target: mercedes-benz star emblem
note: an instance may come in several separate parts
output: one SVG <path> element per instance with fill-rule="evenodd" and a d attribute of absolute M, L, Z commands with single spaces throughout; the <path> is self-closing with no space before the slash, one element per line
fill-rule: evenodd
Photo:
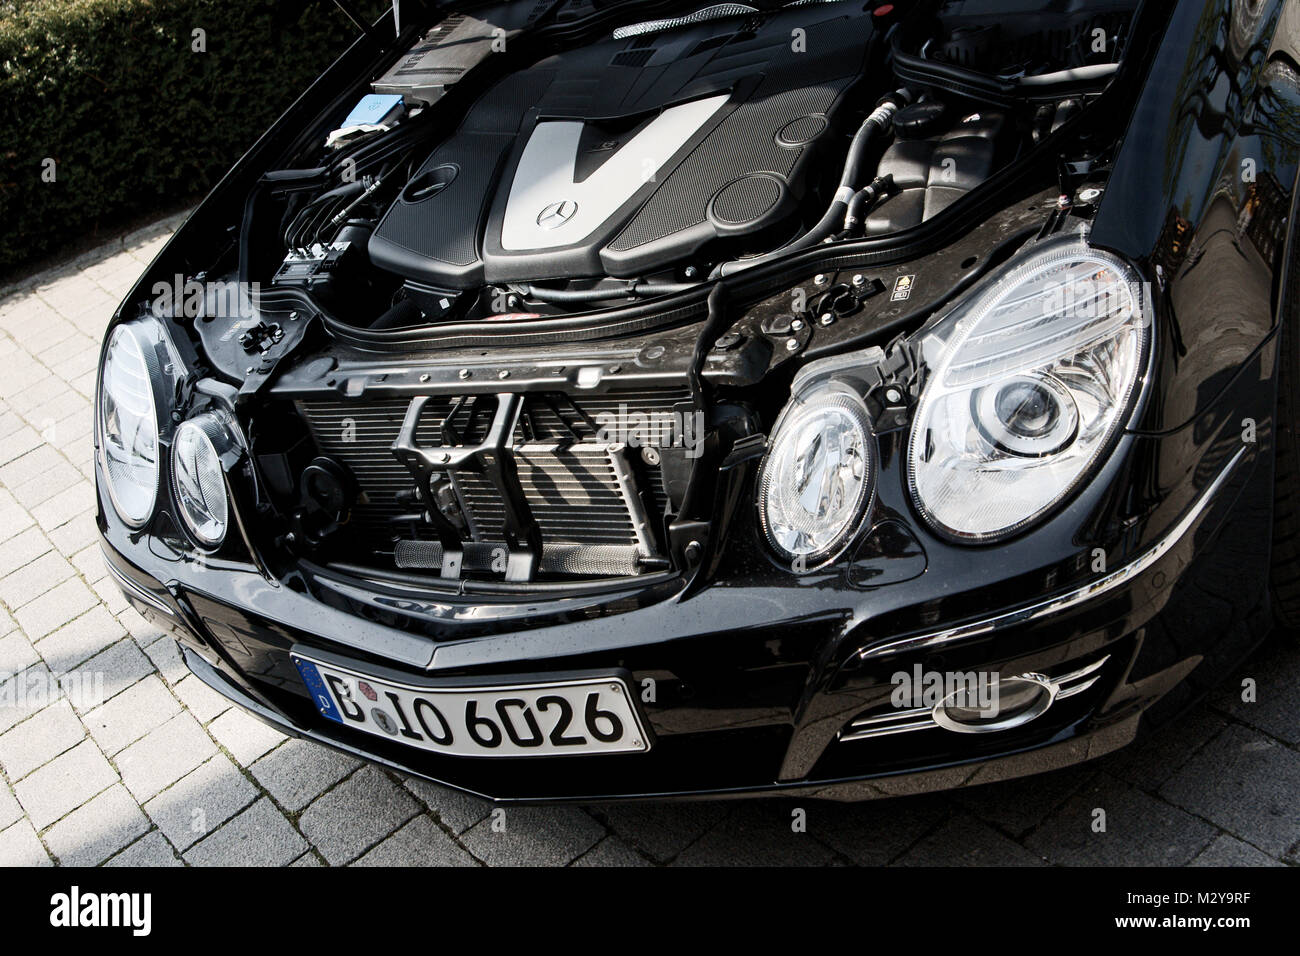
<path fill-rule="evenodd" d="M 576 213 L 578 208 L 577 203 L 569 200 L 563 200 L 548 205 L 541 210 L 536 221 L 541 228 L 551 230 L 563 225 L 572 219 Z"/>

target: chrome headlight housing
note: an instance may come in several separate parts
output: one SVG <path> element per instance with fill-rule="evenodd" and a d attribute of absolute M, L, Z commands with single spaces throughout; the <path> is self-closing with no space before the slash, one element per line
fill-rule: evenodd
<path fill-rule="evenodd" d="M 239 455 L 239 446 L 225 422 L 216 413 L 205 413 L 182 423 L 176 430 L 172 444 L 172 489 L 176 507 L 188 533 L 200 547 L 211 549 L 219 547 L 225 539 L 230 522 L 230 507 L 225 474 L 229 463 Z"/>
<path fill-rule="evenodd" d="M 759 474 L 758 512 L 761 526 L 772 549 L 782 558 L 807 568 L 830 559 L 846 545 L 861 522 L 874 489 L 875 466 L 872 434 L 867 409 L 857 393 L 832 381 L 795 396 L 779 418 Z"/>
<path fill-rule="evenodd" d="M 109 334 L 101 365 L 96 417 L 100 463 L 110 501 L 122 521 L 131 528 L 141 528 L 154 513 L 160 478 L 160 410 L 166 411 L 166 381 L 171 369 L 160 333 L 150 320 L 117 325 Z"/>
<path fill-rule="evenodd" d="M 943 536 L 966 542 L 993 541 L 1013 534 L 1040 519 L 1068 497 L 1091 472 L 1131 414 L 1145 372 L 1151 329 L 1151 308 L 1146 289 L 1135 269 L 1120 257 L 1091 247 L 1076 236 L 1044 241 L 1004 268 L 1003 274 L 946 315 L 923 341 L 930 372 L 913 420 L 908 451 L 908 480 L 914 504 L 927 523 Z"/>

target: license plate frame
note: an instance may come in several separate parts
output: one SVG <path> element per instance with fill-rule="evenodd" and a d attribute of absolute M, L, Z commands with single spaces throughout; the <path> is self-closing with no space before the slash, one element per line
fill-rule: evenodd
<path fill-rule="evenodd" d="M 503 676 L 499 682 L 458 678 L 415 680 L 380 667 L 361 666 L 332 655 L 295 648 L 289 653 L 320 714 L 337 724 L 419 750 L 454 756 L 497 758 L 579 756 L 645 753 L 654 743 L 631 689 L 630 675 L 625 671 L 589 671 L 558 674 L 544 680 Z"/>

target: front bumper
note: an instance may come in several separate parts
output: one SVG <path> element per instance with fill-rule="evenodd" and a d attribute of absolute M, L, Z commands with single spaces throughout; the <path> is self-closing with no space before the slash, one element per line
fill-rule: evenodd
<path fill-rule="evenodd" d="M 1144 537 L 1120 566 L 1053 589 L 1059 567 L 1040 574 L 1036 591 L 1023 590 L 1030 578 L 989 562 L 971 562 L 960 594 L 945 593 L 955 579 L 932 552 L 929 573 L 850 590 L 821 578 L 778 589 L 775 577 L 725 578 L 694 589 L 672 579 L 598 610 L 579 597 L 561 611 L 551 602 L 547 623 L 525 627 L 492 603 L 459 604 L 319 570 L 294 583 L 274 580 L 253 566 L 198 566 L 154 537 L 133 538 L 101 514 L 106 560 L 132 605 L 179 640 L 190 668 L 205 683 L 280 730 L 443 784 L 502 801 L 589 801 L 782 794 L 853 800 L 949 788 L 1034 773 L 1094 758 L 1129 743 L 1142 724 L 1181 709 L 1254 645 L 1265 612 L 1272 469 L 1254 447 L 1207 439 L 1199 466 L 1186 469 L 1186 494 L 1168 493 L 1150 521 L 1161 533 Z M 327 721 L 317 713 L 289 657 L 290 649 L 314 649 L 424 677 L 470 677 L 503 683 L 573 670 L 628 670 L 635 688 L 650 680 L 655 698 L 641 705 L 657 742 L 648 753 L 532 759 L 453 757 L 416 750 Z M 1101 660 L 1095 682 L 1022 727 L 986 734 L 958 734 L 937 727 L 854 740 L 846 730 L 855 719 L 887 711 L 895 673 L 913 671 L 1065 674 Z M 434 639 L 407 624 L 423 615 L 460 625 L 464 638 Z M 906 592 L 901 604 L 890 606 L 882 596 Z M 1125 458 L 1143 457 L 1138 441 Z"/>

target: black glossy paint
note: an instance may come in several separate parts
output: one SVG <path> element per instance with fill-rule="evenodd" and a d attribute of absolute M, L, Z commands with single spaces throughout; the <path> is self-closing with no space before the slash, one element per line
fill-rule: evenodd
<path fill-rule="evenodd" d="M 1107 116 L 1125 134 L 1094 226 L 1093 241 L 1131 257 L 1150 281 L 1158 318 L 1152 376 L 1140 413 L 1094 480 L 1045 523 L 1002 544 L 973 548 L 946 543 L 920 523 L 908 499 L 902 465 L 905 431 L 881 434 L 878 492 L 862 536 L 844 559 L 819 572 L 796 576 L 771 559 L 759 538 L 753 506 L 756 458 L 714 459 L 700 516 L 710 524 L 706 551 L 689 569 L 642 582 L 580 590 L 459 594 L 435 582 L 382 581 L 269 556 L 263 568 L 234 552 L 200 573 L 161 517 L 150 535 L 132 534 L 119 523 L 101 490 L 99 522 L 112 566 L 171 608 L 171 618 L 131 598 L 152 619 L 173 629 L 200 678 L 284 730 L 497 799 L 594 799 L 780 792 L 853 800 L 984 782 L 1088 759 L 1127 743 L 1143 723 L 1166 719 L 1218 679 L 1258 638 L 1267 615 L 1278 306 L 1300 145 L 1294 4 L 1263 4 L 1258 18 L 1238 23 L 1224 1 L 1179 6 L 1151 35 L 1150 75 L 1134 65 L 1121 80 L 1128 110 Z M 987 198 L 955 208 L 953 223 L 975 208 L 979 219 L 918 251 L 856 244 L 728 281 L 728 325 L 767 347 L 726 356 L 702 370 L 706 388 L 764 389 L 779 406 L 794 366 L 816 355 L 878 343 L 950 299 L 1042 221 L 1055 196 L 1051 169 L 1012 170 Z M 535 761 L 450 758 L 414 751 L 329 724 L 316 715 L 287 653 L 296 644 L 413 674 L 501 678 L 618 667 L 656 683 L 656 698 L 643 705 L 657 744 L 648 754 Z M 834 739 L 846 721 L 889 696 L 891 674 L 920 662 L 935 670 L 1053 671 L 1104 652 L 1112 656 L 1096 689 L 1015 732 L 968 737 L 936 730 L 852 743 Z M 1097 579 L 1097 554 L 1117 569 L 1161 540 L 1244 446 L 1246 454 L 1189 532 L 1147 572 L 1099 598 L 1057 614 L 940 647 L 872 656 L 873 647 L 1016 609 Z M 831 287 L 862 272 L 924 275 L 910 314 L 875 306 L 854 322 L 808 332 L 792 355 L 762 329 L 793 284 L 822 271 Z M 547 350 L 580 358 L 630 355 L 628 375 L 664 380 L 691 374 L 697 325 L 600 343 L 448 353 L 457 362 L 511 370 L 519 388 L 546 384 L 535 368 Z M 364 354 L 338 343 L 331 356 L 372 391 L 418 389 L 419 356 Z M 222 193 L 248 181 L 238 169 L 162 253 L 151 274 L 198 259 Z M 288 375 L 266 389 L 296 392 L 325 385 Z M 636 356 L 651 343 L 664 346 L 664 357 L 643 365 Z M 1242 420 L 1254 420 L 1256 442 L 1242 446 Z M 1240 178 L 1244 159 L 1254 159 L 1253 183 Z M 328 97 L 328 77 L 311 99 Z"/>

